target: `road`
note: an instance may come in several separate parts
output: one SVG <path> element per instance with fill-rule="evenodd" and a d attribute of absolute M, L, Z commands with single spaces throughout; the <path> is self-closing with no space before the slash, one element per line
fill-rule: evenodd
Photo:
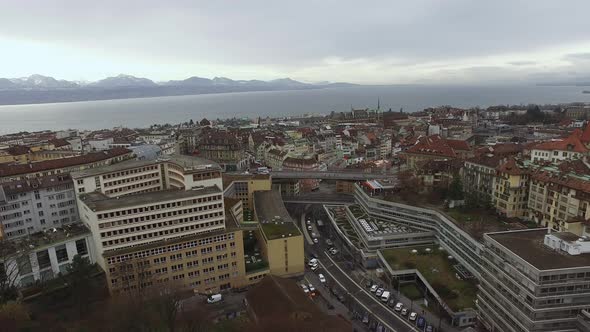
<path fill-rule="evenodd" d="M 323 204 L 349 204 L 354 203 L 354 197 L 352 194 L 336 193 L 314 192 L 306 193 L 299 196 L 283 196 L 283 203 L 316 203 L 320 202 Z"/>
<path fill-rule="evenodd" d="M 313 254 L 319 259 L 321 268 L 319 272 L 324 274 L 328 280 L 328 284 L 332 284 L 332 287 L 336 287 L 353 298 L 356 303 L 361 307 L 363 311 L 369 313 L 390 331 L 395 332 L 420 331 L 406 319 L 397 314 L 374 295 L 353 280 L 350 276 L 350 271 L 344 271 L 326 251 L 327 247 L 324 240 L 317 244 L 310 244 L 306 241 L 305 246 L 306 254 L 309 255 Z M 305 214 L 304 212 L 301 219 L 300 226 L 304 226 Z M 306 227 L 302 227 L 302 231 L 306 237 L 308 236 Z"/>
<path fill-rule="evenodd" d="M 395 178 L 396 174 L 389 172 L 385 173 L 377 172 L 372 173 L 343 171 L 272 171 L 271 174 L 273 179 L 313 179 L 336 180 L 356 180 L 358 181 L 374 179 Z"/>

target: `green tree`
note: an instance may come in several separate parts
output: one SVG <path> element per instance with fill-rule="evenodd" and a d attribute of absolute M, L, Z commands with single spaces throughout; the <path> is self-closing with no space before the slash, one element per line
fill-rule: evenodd
<path fill-rule="evenodd" d="M 452 200 L 461 200 L 464 198 L 463 187 L 462 182 L 459 176 L 455 176 L 449 188 L 448 195 L 448 197 Z"/>
<path fill-rule="evenodd" d="M 96 290 L 96 283 L 93 277 L 93 272 L 95 271 L 95 267 L 87 258 L 76 254 L 67 269 L 67 274 L 65 278 L 68 285 L 71 296 L 80 316 L 87 312 L 89 300 L 89 297 L 93 296 Z"/>

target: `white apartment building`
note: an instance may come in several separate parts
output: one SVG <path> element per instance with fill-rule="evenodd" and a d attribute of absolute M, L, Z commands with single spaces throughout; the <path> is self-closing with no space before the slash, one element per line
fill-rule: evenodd
<path fill-rule="evenodd" d="M 24 180 L 18 180 L 0 184 L 0 220 L 2 227 L 2 237 L 8 240 L 18 239 L 51 228 L 59 228 L 79 221 L 73 182 L 68 174 L 60 174 Z"/>

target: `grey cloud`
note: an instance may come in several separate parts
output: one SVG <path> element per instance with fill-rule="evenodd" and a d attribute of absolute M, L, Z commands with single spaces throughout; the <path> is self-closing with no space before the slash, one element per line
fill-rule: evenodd
<path fill-rule="evenodd" d="M 533 61 L 512 61 L 507 63 L 514 66 L 523 66 L 534 65 L 538 63 L 534 61 Z"/>
<path fill-rule="evenodd" d="M 130 1 L 105 0 L 100 2 L 59 0 L 55 1 L 31 1 L 7 0 L 0 12 L 0 36 L 46 42 L 113 57 L 129 58 L 157 65 L 169 63 L 198 63 L 229 66 L 267 66 L 278 72 L 291 72 L 310 67 L 321 66 L 326 58 L 365 59 L 398 64 L 418 65 L 431 62 L 454 61 L 461 58 L 474 58 L 533 51 L 555 46 L 589 43 L 587 14 L 590 10 L 590 2 L 585 0 L 571 0 L 567 6 L 551 0 L 539 0 L 534 3 L 508 0 L 488 1 L 457 0 L 451 1 L 428 0 L 406 1 L 381 0 L 368 2 L 326 0 L 322 1 L 204 1 L 160 0 Z M 528 61 L 507 62 L 513 66 L 526 66 Z"/>

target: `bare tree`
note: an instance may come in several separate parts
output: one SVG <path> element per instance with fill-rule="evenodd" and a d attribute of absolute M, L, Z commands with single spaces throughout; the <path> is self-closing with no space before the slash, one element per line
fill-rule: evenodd
<path fill-rule="evenodd" d="M 16 298 L 18 294 L 17 285 L 20 269 L 24 269 L 28 266 L 30 269 L 30 262 L 28 249 L 18 253 L 16 246 L 18 244 L 5 240 L 0 240 L 0 303 L 4 303 L 8 301 Z"/>

